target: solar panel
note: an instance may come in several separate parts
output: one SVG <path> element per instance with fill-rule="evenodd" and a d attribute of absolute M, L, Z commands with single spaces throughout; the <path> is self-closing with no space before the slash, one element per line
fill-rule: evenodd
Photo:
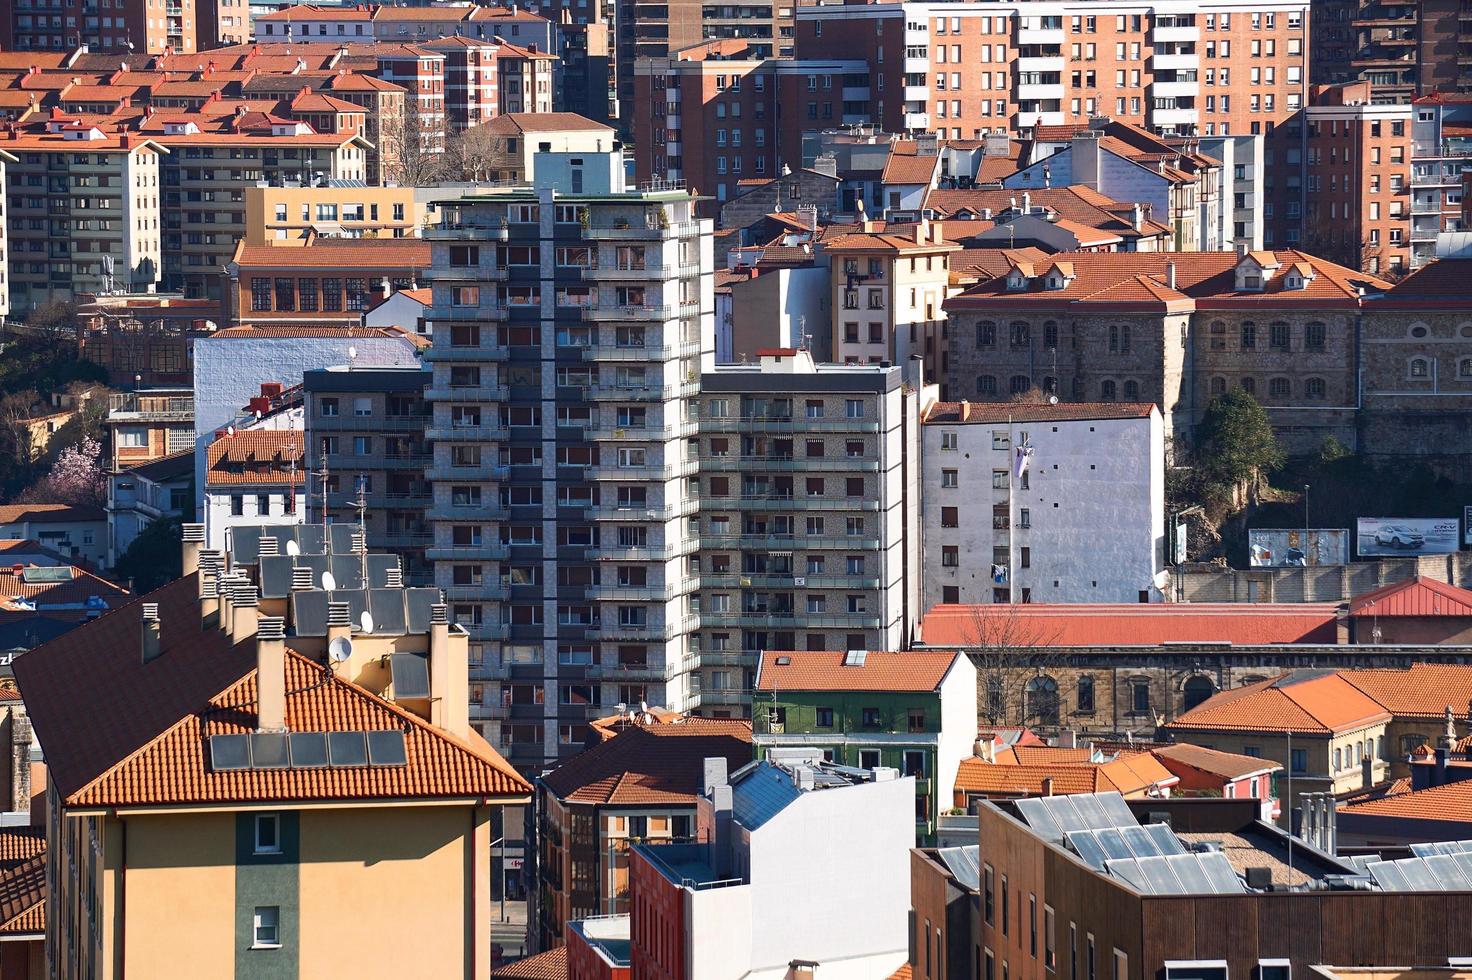
<path fill-rule="evenodd" d="M 328 597 L 326 593 L 318 591 L 294 592 L 291 596 L 294 628 L 297 636 L 312 637 L 326 636 L 327 628 L 327 613 Z"/>
<path fill-rule="evenodd" d="M 318 732 L 310 733 L 291 733 L 290 738 L 291 761 L 293 768 L 322 768 L 328 766 L 328 752 L 326 734 Z"/>
<path fill-rule="evenodd" d="M 251 565 L 257 563 L 259 551 L 259 541 L 263 528 L 257 526 L 240 525 L 229 528 L 229 548 L 233 561 L 238 564 Z"/>
<path fill-rule="evenodd" d="M 1114 821 L 1098 800 L 1094 794 L 1081 794 L 1069 798 L 1074 808 L 1081 818 L 1090 829 L 1102 829 L 1125 826 Z M 1135 821 L 1131 819 L 1127 825 L 1135 825 Z"/>
<path fill-rule="evenodd" d="M 260 598 L 283 598 L 290 594 L 291 586 L 291 570 L 293 566 L 292 558 L 285 556 L 265 556 L 260 559 Z"/>
<path fill-rule="evenodd" d="M 288 768 L 290 764 L 290 757 L 286 733 L 264 732 L 250 735 L 251 747 L 252 767 L 258 769 L 269 769 Z"/>
<path fill-rule="evenodd" d="M 1197 863 L 1213 886 L 1213 893 L 1241 894 L 1246 892 L 1246 885 L 1233 868 L 1228 858 L 1219 852 L 1196 853 Z"/>
<path fill-rule="evenodd" d="M 1065 832 L 1041 798 L 1028 798 L 1016 801 L 1016 807 L 1030 828 L 1041 838 L 1054 842 L 1063 842 Z"/>
<path fill-rule="evenodd" d="M 1447 855 L 1472 852 L 1472 841 L 1443 841 L 1415 843 L 1408 845 L 1412 855 L 1418 857 L 1425 857 L 1438 854 Z"/>
<path fill-rule="evenodd" d="M 1139 892 L 1149 894 L 1153 889 L 1135 859 L 1129 859 L 1111 860 L 1107 862 L 1106 869 L 1110 875 L 1123 881 Z"/>
<path fill-rule="evenodd" d="M 1174 873 L 1164 857 L 1144 857 L 1138 859 L 1138 864 L 1153 893 L 1160 894 L 1181 894 L 1186 890 Z"/>
<path fill-rule="evenodd" d="M 1456 863 L 1462 874 L 1472 881 L 1472 853 L 1460 852 L 1447 856 Z"/>
<path fill-rule="evenodd" d="M 1096 838 L 1095 832 L 1087 831 L 1072 833 L 1066 835 L 1067 844 L 1088 864 L 1099 871 L 1104 869 L 1108 856 Z"/>
<path fill-rule="evenodd" d="M 50 584 L 68 582 L 72 580 L 73 572 L 71 566 L 56 566 L 52 567 L 26 567 L 22 569 L 22 582 L 30 584 Z"/>
<path fill-rule="evenodd" d="M 364 766 L 368 764 L 366 741 L 363 732 L 329 732 L 328 737 L 329 756 L 332 767 L 343 767 Z"/>
<path fill-rule="evenodd" d="M 336 581 L 338 590 L 360 590 L 364 587 L 362 563 L 358 555 L 334 555 L 327 559 L 329 567 Z"/>
<path fill-rule="evenodd" d="M 336 555 L 348 555 L 353 553 L 353 534 L 356 529 L 355 525 L 346 523 L 328 525 L 330 533 L 330 553 Z M 327 550 L 319 539 L 318 546 L 319 552 L 326 552 Z"/>
<path fill-rule="evenodd" d="M 1428 871 L 1437 881 L 1443 890 L 1465 890 L 1469 888 L 1469 883 L 1454 858 L 1449 855 L 1441 854 L 1427 857 L 1422 859 Z"/>
<path fill-rule="evenodd" d="M 1186 853 L 1185 847 L 1169 826 L 1162 824 L 1148 824 L 1142 828 L 1154 842 L 1160 853 L 1168 855 Z"/>
<path fill-rule="evenodd" d="M 404 635 L 407 631 L 407 617 L 405 611 L 405 597 L 401 590 L 377 588 L 368 592 L 369 609 L 374 619 L 374 633 L 388 635 Z"/>
<path fill-rule="evenodd" d="M 210 735 L 211 768 L 215 771 L 224 771 L 248 769 L 251 765 L 249 736 L 244 734 Z"/>
<path fill-rule="evenodd" d="M 318 524 L 305 524 L 294 527 L 294 537 L 298 544 L 302 555 L 320 556 L 325 554 L 324 542 L 325 538 L 322 525 Z"/>
<path fill-rule="evenodd" d="M 1381 861 L 1368 864 L 1367 870 L 1380 888 L 1386 891 L 1412 891 L 1417 890 L 1406 877 L 1403 870 L 1400 866 L 1403 862 L 1397 861 Z"/>
<path fill-rule="evenodd" d="M 1163 857 L 1182 885 L 1184 892 L 1191 894 L 1212 894 L 1216 889 L 1197 859 L 1199 855 L 1183 853 Z"/>
<path fill-rule="evenodd" d="M 1043 799 L 1043 803 L 1048 807 L 1054 818 L 1065 832 L 1072 831 L 1080 831 L 1093 829 L 1083 815 L 1076 809 L 1071 796 L 1058 796 Z"/>
<path fill-rule="evenodd" d="M 1438 879 L 1425 864 L 1424 859 L 1416 858 L 1409 858 L 1396 861 L 1397 867 L 1412 890 L 1421 891 L 1430 891 L 1441 890 Z"/>
<path fill-rule="evenodd" d="M 399 567 L 399 559 L 397 555 L 387 554 L 369 554 L 368 558 L 369 578 L 368 587 L 373 588 L 387 588 L 388 571 Z"/>
<path fill-rule="evenodd" d="M 1120 828 L 1120 832 L 1125 842 L 1136 857 L 1149 856 L 1158 856 L 1164 853 L 1157 845 L 1149 833 L 1143 827 L 1137 826 Z"/>
<path fill-rule="evenodd" d="M 1130 848 L 1119 830 L 1111 829 L 1093 831 L 1096 839 L 1108 857 L 1112 859 L 1126 859 L 1138 857 Z"/>
<path fill-rule="evenodd" d="M 393 730 L 371 731 L 367 733 L 367 747 L 369 763 L 376 766 L 402 766 L 407 764 L 405 737 L 403 731 Z"/>
<path fill-rule="evenodd" d="M 393 653 L 391 660 L 392 681 L 395 699 L 412 698 L 421 698 L 426 699 L 430 697 L 430 686 L 428 664 L 428 655 L 419 653 Z"/>
<path fill-rule="evenodd" d="M 1094 798 L 1107 815 L 1110 822 L 1108 826 L 1121 827 L 1135 825 L 1139 822 L 1130 809 L 1122 795 L 1116 791 L 1110 791 L 1094 794 Z"/>
<path fill-rule="evenodd" d="M 432 607 L 440 602 L 441 592 L 436 588 L 412 588 L 405 591 L 406 610 L 408 619 L 408 633 L 420 634 L 429 633 Z"/>

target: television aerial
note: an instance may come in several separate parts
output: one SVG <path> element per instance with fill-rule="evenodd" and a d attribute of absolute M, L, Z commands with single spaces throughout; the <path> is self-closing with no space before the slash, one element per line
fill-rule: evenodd
<path fill-rule="evenodd" d="M 349 638 L 342 636 L 337 636 L 329 643 L 329 658 L 333 664 L 340 664 L 348 660 L 352 653 L 352 644 Z"/>

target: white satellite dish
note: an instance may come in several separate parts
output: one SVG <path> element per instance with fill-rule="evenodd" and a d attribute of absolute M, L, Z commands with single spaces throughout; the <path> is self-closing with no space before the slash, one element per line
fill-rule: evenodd
<path fill-rule="evenodd" d="M 236 434 L 235 426 L 231 425 L 227 425 L 227 436 L 233 438 Z"/>
<path fill-rule="evenodd" d="M 375 625 L 374 620 L 371 614 L 368 610 L 364 610 L 360 616 L 360 623 L 361 631 L 365 633 L 372 633 Z"/>
<path fill-rule="evenodd" d="M 289 539 L 286 543 L 286 554 L 293 557 L 300 555 L 301 550 L 297 541 L 293 539 Z"/>
<path fill-rule="evenodd" d="M 348 349 L 348 355 L 350 359 L 355 359 L 357 356 L 357 350 L 355 346 L 350 346 Z"/>
<path fill-rule="evenodd" d="M 321 585 L 324 590 L 330 592 L 335 590 L 336 586 L 335 578 L 330 571 L 324 571 L 321 576 Z"/>
<path fill-rule="evenodd" d="M 340 636 L 334 638 L 329 645 L 329 658 L 334 663 L 342 663 L 349 659 L 352 653 L 352 642 L 346 637 Z"/>

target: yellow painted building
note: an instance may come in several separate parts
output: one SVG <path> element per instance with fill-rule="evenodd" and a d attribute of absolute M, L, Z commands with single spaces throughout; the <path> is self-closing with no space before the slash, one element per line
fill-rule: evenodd
<path fill-rule="evenodd" d="M 402 598 L 401 626 L 350 628 L 345 588 L 329 595 L 300 587 L 287 600 L 272 596 L 265 548 L 247 564 L 199 550 L 203 527 L 186 525 L 184 578 L 27 654 L 15 670 L 49 767 L 47 831 L 51 891 L 46 934 L 46 974 L 60 980 L 131 977 L 490 977 L 491 843 L 495 807 L 527 802 L 532 788 L 468 726 L 466 637 L 421 590 L 381 589 Z M 305 612 L 316 604 L 328 612 L 324 621 Z"/>
<path fill-rule="evenodd" d="M 415 237 L 424 219 L 424 207 L 415 203 L 413 188 L 376 186 L 254 186 L 245 188 L 245 243 L 250 244 L 268 244 L 278 241 L 302 239 L 310 233 L 356 237 Z"/>

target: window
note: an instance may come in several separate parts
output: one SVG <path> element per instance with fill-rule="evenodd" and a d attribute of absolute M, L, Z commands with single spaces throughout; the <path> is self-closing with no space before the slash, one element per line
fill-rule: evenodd
<path fill-rule="evenodd" d="M 959 528 L 958 507 L 941 507 L 941 526 L 944 528 Z"/>
<path fill-rule="evenodd" d="M 834 725 L 834 713 L 832 707 L 818 707 L 816 711 L 815 726 L 822 728 L 832 728 Z"/>
<path fill-rule="evenodd" d="M 1255 324 L 1248 322 L 1242 325 L 1240 330 L 1241 348 L 1245 350 L 1250 350 L 1255 348 L 1256 344 L 1256 329 Z"/>
<path fill-rule="evenodd" d="M 1307 749 L 1295 748 L 1292 750 L 1290 763 L 1291 771 L 1295 773 L 1303 773 L 1307 771 Z"/>
<path fill-rule="evenodd" d="M 1321 351 L 1325 350 L 1326 324 L 1319 322 L 1311 322 L 1305 325 L 1305 338 L 1304 345 L 1306 350 L 1315 351 Z"/>
<path fill-rule="evenodd" d="M 280 947 L 279 936 L 279 907 L 271 906 L 255 907 L 253 921 L 253 949 L 275 949 Z"/>
<path fill-rule="evenodd" d="M 1288 399 L 1291 395 L 1291 380 L 1285 377 L 1276 377 L 1269 380 L 1269 396 L 1276 399 Z"/>
<path fill-rule="evenodd" d="M 1269 339 L 1271 349 L 1288 350 L 1290 346 L 1290 329 L 1288 323 L 1276 322 L 1270 325 L 1270 332 Z"/>
<path fill-rule="evenodd" d="M 1077 679 L 1076 696 L 1076 703 L 1077 711 L 1081 713 L 1090 714 L 1095 711 L 1095 679 L 1090 675 L 1082 675 Z"/>
<path fill-rule="evenodd" d="M 279 814 L 256 814 L 254 821 L 254 854 L 281 854 L 280 835 L 280 823 Z"/>
<path fill-rule="evenodd" d="M 862 419 L 864 416 L 864 402 L 860 399 L 846 399 L 846 417 L 850 419 Z"/>
<path fill-rule="evenodd" d="M 942 545 L 942 566 L 952 568 L 959 567 L 959 555 L 958 546 L 946 545 Z"/>
<path fill-rule="evenodd" d="M 942 488 L 958 488 L 958 470 L 952 469 L 942 469 Z"/>
<path fill-rule="evenodd" d="M 976 388 L 978 396 L 987 397 L 995 396 L 997 392 L 997 382 L 995 377 L 990 375 L 979 375 L 976 380 Z"/>
<path fill-rule="evenodd" d="M 1409 366 L 1409 377 L 1415 379 L 1422 379 L 1430 377 L 1431 371 L 1431 362 L 1425 358 L 1418 357 L 1410 359 Z"/>
<path fill-rule="evenodd" d="M 1150 693 L 1148 681 L 1140 679 L 1130 681 L 1131 693 L 1131 712 L 1135 714 L 1148 714 L 1150 710 Z"/>
<path fill-rule="evenodd" d="M 1304 395 L 1306 400 L 1317 401 L 1323 401 L 1326 396 L 1326 383 L 1324 379 L 1320 378 L 1307 378 L 1304 383 Z"/>
<path fill-rule="evenodd" d="M 864 728 L 876 728 L 880 727 L 880 713 L 878 707 L 866 707 L 861 709 L 861 723 Z"/>

